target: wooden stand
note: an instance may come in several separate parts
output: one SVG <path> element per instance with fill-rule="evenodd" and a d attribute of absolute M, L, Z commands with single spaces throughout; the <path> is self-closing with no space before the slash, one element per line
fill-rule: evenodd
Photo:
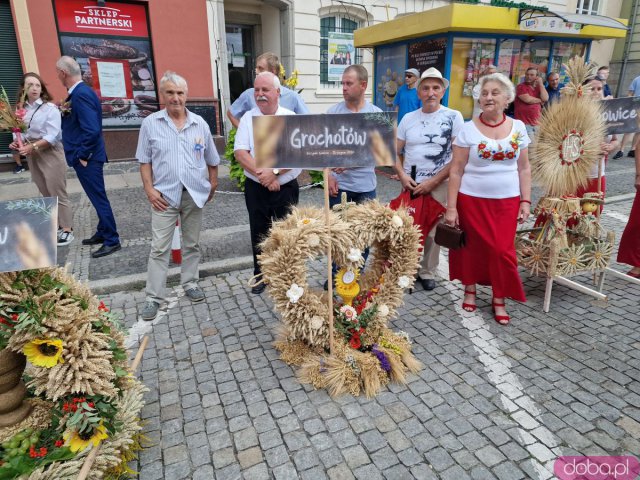
<path fill-rule="evenodd" d="M 333 278 L 332 263 L 331 240 L 330 205 L 329 207 L 329 181 L 330 169 L 326 167 L 323 172 L 324 178 L 324 200 L 325 220 L 328 238 L 327 257 L 328 298 L 329 316 L 329 342 L 330 354 L 333 355 L 334 326 L 333 311 Z"/>

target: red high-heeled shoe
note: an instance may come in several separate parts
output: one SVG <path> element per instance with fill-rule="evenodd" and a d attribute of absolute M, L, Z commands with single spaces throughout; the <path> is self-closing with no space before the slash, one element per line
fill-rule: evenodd
<path fill-rule="evenodd" d="M 462 307 L 463 309 L 468 312 L 474 312 L 477 308 L 476 304 L 471 304 L 465 303 L 463 300 Z M 465 288 L 465 289 L 464 293 L 467 295 L 471 295 L 476 296 L 476 291 L 470 291 Z"/>
<path fill-rule="evenodd" d="M 508 315 L 497 315 L 496 312 L 495 308 L 498 307 L 505 307 L 505 303 L 496 303 L 494 299 L 492 299 L 492 309 L 496 322 L 502 325 L 507 325 L 510 321 L 510 316 Z"/>

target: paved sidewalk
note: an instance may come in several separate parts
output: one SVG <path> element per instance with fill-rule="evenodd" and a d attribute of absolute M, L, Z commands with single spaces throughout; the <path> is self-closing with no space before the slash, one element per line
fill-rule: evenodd
<path fill-rule="evenodd" d="M 242 270 L 206 278 L 200 282 L 207 296 L 206 303 L 192 305 L 176 286 L 168 309 L 151 324 L 138 319 L 145 295 L 137 291 L 114 293 L 103 298 L 115 311 L 124 313 L 132 355 L 144 333 L 152 337 L 141 365 L 141 379 L 149 389 L 143 414 L 151 446 L 140 453 L 139 480 L 170 479 L 379 479 L 552 479 L 553 462 L 559 455 L 636 455 L 640 453 L 640 286 L 610 278 L 604 287 L 610 301 L 600 303 L 562 286 L 555 286 L 550 314 L 541 312 L 545 280 L 524 274 L 527 304 L 508 303 L 512 321 L 508 328 L 497 325 L 491 317 L 488 292 L 480 288 L 478 312 L 472 314 L 462 311 L 460 286 L 442 281 L 432 293 L 419 289 L 410 295 L 391 327 L 410 333 L 415 354 L 425 367 L 418 375 L 409 375 L 407 386 L 391 385 L 373 399 L 347 395 L 334 399 L 297 381 L 294 370 L 281 361 L 272 345 L 278 321 L 267 294 L 252 296 L 246 286 L 251 271 Z M 606 207 L 603 224 L 620 235 L 630 207 L 629 202 Z M 313 262 L 310 285 L 321 289 L 323 265 Z M 442 273 L 446 273 L 446 257 L 442 255 Z M 588 285 L 590 279 L 584 276 L 577 279 Z"/>

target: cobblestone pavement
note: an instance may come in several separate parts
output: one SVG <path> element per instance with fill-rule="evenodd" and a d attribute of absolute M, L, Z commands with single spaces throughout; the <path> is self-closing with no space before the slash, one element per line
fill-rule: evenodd
<path fill-rule="evenodd" d="M 114 293 L 103 297 L 115 312 L 123 312 L 133 356 L 142 334 L 151 335 L 139 375 L 148 388 L 143 416 L 151 445 L 141 452 L 137 468 L 139 480 L 170 479 L 381 479 L 552 479 L 553 460 L 560 455 L 637 455 L 640 451 L 640 287 L 616 278 L 608 278 L 604 290 L 609 302 L 595 301 L 561 285 L 555 286 L 549 315 L 541 311 L 545 279 L 523 275 L 528 302 L 507 305 L 513 321 L 505 328 L 492 320 L 488 292 L 480 288 L 478 312 L 462 312 L 460 286 L 442 280 L 432 293 L 418 289 L 405 297 L 405 303 L 391 327 L 411 334 L 414 352 L 424 365 L 423 371 L 407 377 L 407 386 L 390 385 L 374 398 L 343 396 L 332 400 L 326 392 L 298 383 L 295 370 L 281 361 L 272 345 L 279 320 L 266 293 L 259 297 L 248 293 L 249 269 L 209 277 L 200 281 L 208 300 L 193 306 L 176 287 L 168 307 L 152 324 L 138 319 L 145 295 L 138 291 Z M 630 201 L 606 206 L 602 224 L 620 235 L 630 208 Z M 322 264 L 312 263 L 311 286 L 320 289 Z M 586 284 L 592 280 L 584 275 L 577 279 Z M 446 272 L 446 256 L 442 256 L 441 269 Z"/>

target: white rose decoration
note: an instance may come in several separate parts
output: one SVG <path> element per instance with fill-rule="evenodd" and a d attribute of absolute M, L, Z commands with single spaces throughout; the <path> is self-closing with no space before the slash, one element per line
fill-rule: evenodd
<path fill-rule="evenodd" d="M 311 234 L 308 239 L 308 245 L 311 247 L 317 247 L 320 243 L 320 237 L 316 234 Z"/>
<path fill-rule="evenodd" d="M 361 250 L 356 248 L 351 248 L 348 253 L 347 257 L 350 261 L 355 262 L 359 261 L 362 255 Z"/>
<path fill-rule="evenodd" d="M 411 280 L 408 276 L 404 275 L 398 278 L 398 285 L 402 288 L 409 288 L 411 285 Z"/>
<path fill-rule="evenodd" d="M 397 215 L 393 215 L 392 219 L 391 220 L 392 225 L 399 228 L 403 226 L 403 221 L 401 217 Z"/>
<path fill-rule="evenodd" d="M 290 303 L 296 303 L 300 299 L 304 292 L 303 288 L 294 283 L 289 289 L 286 294 L 290 301 Z"/>
<path fill-rule="evenodd" d="M 378 307 L 378 314 L 382 317 L 386 317 L 388 316 L 390 311 L 388 306 L 385 304 L 383 304 Z"/>
<path fill-rule="evenodd" d="M 347 305 L 340 307 L 340 312 L 344 315 L 346 319 L 354 322 L 357 321 L 357 311 L 352 307 Z"/>
<path fill-rule="evenodd" d="M 324 322 L 322 317 L 318 316 L 313 316 L 310 322 L 310 326 L 313 330 L 317 330 L 321 328 Z"/>

